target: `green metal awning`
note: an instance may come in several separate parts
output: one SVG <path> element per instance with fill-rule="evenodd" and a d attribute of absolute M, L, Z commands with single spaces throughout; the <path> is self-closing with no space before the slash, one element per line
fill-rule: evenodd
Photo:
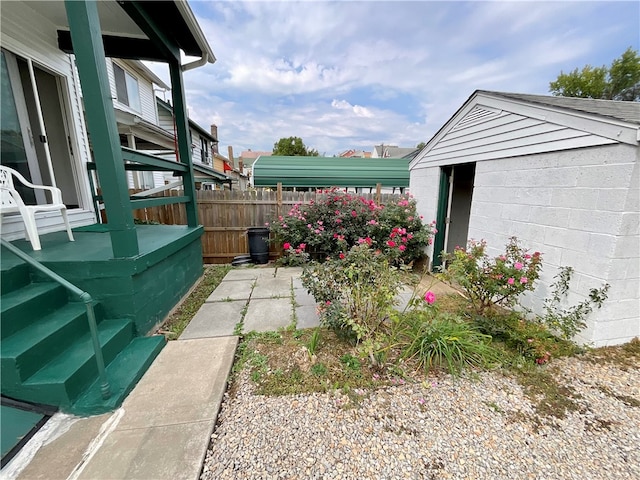
<path fill-rule="evenodd" d="M 284 187 L 375 187 L 379 183 L 384 187 L 409 187 L 409 159 L 399 158 L 354 158 L 332 157 L 276 156 L 261 156 L 253 163 L 253 182 L 256 187 L 275 187 L 279 182 Z"/>

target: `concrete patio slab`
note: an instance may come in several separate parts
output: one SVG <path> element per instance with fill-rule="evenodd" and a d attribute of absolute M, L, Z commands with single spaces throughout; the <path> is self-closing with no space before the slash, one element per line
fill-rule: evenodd
<path fill-rule="evenodd" d="M 256 280 L 259 276 L 258 269 L 254 268 L 236 268 L 230 270 L 224 277 L 223 281 L 248 280 Z"/>
<path fill-rule="evenodd" d="M 179 340 L 199 338 L 227 336 L 233 335 L 236 325 L 241 321 L 244 308 L 247 306 L 245 300 L 227 302 L 225 301 L 204 303 L 182 333 Z"/>
<path fill-rule="evenodd" d="M 217 302 L 229 300 L 249 300 L 255 280 L 235 280 L 233 281 L 222 281 L 212 294 L 207 298 L 206 302 Z"/>
<path fill-rule="evenodd" d="M 303 268 L 301 267 L 281 267 L 277 269 L 276 278 L 288 278 L 290 279 L 294 278 L 298 278 L 302 274 Z"/>
<path fill-rule="evenodd" d="M 296 307 L 297 329 L 314 328 L 320 326 L 320 321 L 316 309 L 316 305 L 307 305 Z"/>
<path fill-rule="evenodd" d="M 29 445 L 34 448 L 33 442 L 43 443 L 33 457 L 20 472 L 17 476 L 12 474 L 11 469 L 17 466 L 13 463 L 20 460 L 19 456 L 25 453 L 25 449 L 7 466 L 2 471 L 2 478 L 16 478 L 20 480 L 51 480 L 53 471 L 58 478 L 67 478 L 81 461 L 88 446 L 98 435 L 102 426 L 114 414 L 108 413 L 102 415 L 84 418 L 77 418 L 62 414 L 57 415 L 68 417 L 55 427 L 53 431 L 46 433 L 41 442 L 34 436 Z M 53 418 L 37 435 L 41 434 L 52 422 Z"/>
<path fill-rule="evenodd" d="M 296 305 L 301 306 L 312 306 L 316 307 L 317 303 L 314 297 L 305 290 L 307 289 L 294 289 L 294 298 Z"/>
<path fill-rule="evenodd" d="M 220 401 L 226 388 L 226 377 L 232 365 L 238 340 L 236 336 L 227 337 L 180 340 L 168 343 L 135 388 L 133 394 L 128 397 L 123 404 L 126 415 L 118 425 L 117 430 L 139 428 L 177 423 L 196 422 L 208 419 L 215 419 Z"/>
<path fill-rule="evenodd" d="M 259 279 L 251 294 L 252 301 L 255 299 L 265 299 L 281 297 L 291 298 L 291 278 L 277 278 L 263 279 Z"/>
<path fill-rule="evenodd" d="M 76 474 L 78 479 L 108 478 L 113 479 L 184 479 L 197 480 L 226 387 L 226 382 L 233 363 L 238 337 L 232 337 L 194 339 L 169 342 L 154 362 L 119 410 L 122 416 L 102 442 L 89 455 Z"/>
<path fill-rule="evenodd" d="M 203 439 L 209 439 L 212 426 L 210 420 L 192 423 L 164 425 L 147 429 L 117 430 L 108 436 L 96 456 L 91 459 L 77 478 L 91 480 L 103 478 L 132 480 L 171 479 L 198 480 L 201 466 L 208 443 L 204 443 Z"/>
<path fill-rule="evenodd" d="M 252 331 L 262 332 L 267 331 L 274 331 L 280 328 L 285 328 L 291 324 L 293 311 L 290 297 L 279 299 L 251 299 L 243 324 L 243 332 L 246 333 Z"/>

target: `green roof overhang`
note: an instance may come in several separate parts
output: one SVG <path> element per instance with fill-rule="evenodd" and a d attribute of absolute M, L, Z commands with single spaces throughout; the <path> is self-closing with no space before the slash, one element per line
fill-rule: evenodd
<path fill-rule="evenodd" d="M 231 184 L 233 180 L 226 175 L 215 170 L 211 168 L 196 164 L 193 164 L 194 171 L 195 174 L 194 181 L 199 182 L 209 182 L 221 184 L 227 183 Z"/>
<path fill-rule="evenodd" d="M 409 160 L 401 158 L 373 158 L 313 157 L 291 156 L 260 156 L 253 165 L 253 182 L 255 187 L 275 187 L 279 182 L 284 187 L 373 187 L 379 184 L 384 187 L 394 187 L 407 188 L 409 184 Z"/>

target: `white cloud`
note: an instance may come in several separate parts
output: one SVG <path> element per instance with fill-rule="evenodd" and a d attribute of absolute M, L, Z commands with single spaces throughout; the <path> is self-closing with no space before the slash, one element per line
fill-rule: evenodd
<path fill-rule="evenodd" d="M 351 148 L 370 149 L 381 142 L 409 146 L 428 140 L 476 89 L 483 89 L 545 94 L 558 72 L 587 64 L 608 64 L 630 45 L 638 48 L 639 29 L 637 22 L 640 6 L 630 2 L 426 2 L 281 2 L 191 1 L 191 5 L 219 61 L 184 74 L 191 117 L 206 128 L 210 123 L 218 124 L 221 143 L 238 149 L 270 150 L 279 137 L 301 136 L 307 145 L 329 155 Z"/>

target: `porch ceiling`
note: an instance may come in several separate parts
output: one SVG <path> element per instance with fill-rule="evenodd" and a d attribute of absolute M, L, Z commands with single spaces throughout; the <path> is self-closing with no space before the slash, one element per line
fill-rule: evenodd
<path fill-rule="evenodd" d="M 166 61 L 166 56 L 131 17 L 140 14 L 155 25 L 163 34 L 182 50 L 186 56 L 201 57 L 208 56 L 208 61 L 213 62 L 215 58 L 185 0 L 163 1 L 132 1 L 98 0 L 97 4 L 106 56 L 127 59 L 139 59 L 157 61 Z M 48 18 L 57 27 L 59 48 L 67 53 L 73 53 L 73 49 L 64 2 L 35 0 L 26 3 L 29 7 Z"/>

